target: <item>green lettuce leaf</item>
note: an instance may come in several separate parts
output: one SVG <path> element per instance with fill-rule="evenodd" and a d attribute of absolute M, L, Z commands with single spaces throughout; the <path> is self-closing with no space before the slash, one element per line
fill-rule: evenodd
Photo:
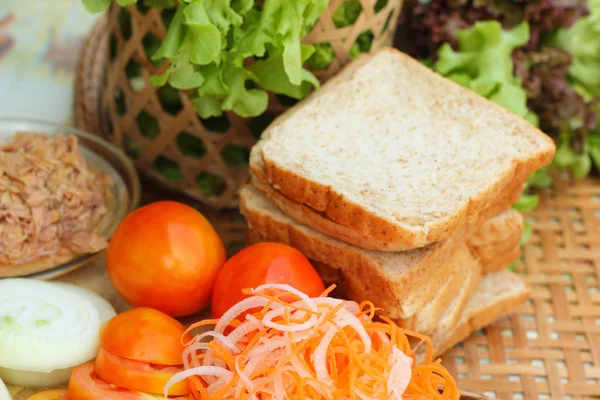
<path fill-rule="evenodd" d="M 170 8 L 174 7 L 175 3 L 175 0 L 144 0 L 144 4 L 148 7 L 153 8 Z"/>
<path fill-rule="evenodd" d="M 95 13 L 107 10 L 110 6 L 111 2 L 111 0 L 82 0 L 82 3 L 88 12 L 93 13 Z"/>
<path fill-rule="evenodd" d="M 344 27 L 349 26 L 355 23 L 359 16 L 362 11 L 362 6 L 359 0 L 345 0 L 334 12 L 332 15 L 332 19 L 336 28 L 340 28 Z"/>
<path fill-rule="evenodd" d="M 574 81 L 575 86 L 584 97 L 593 97 L 600 98 L 600 0 L 589 0 L 588 4 L 590 8 L 590 15 L 580 19 L 572 26 L 566 30 L 561 30 L 558 34 L 556 40 L 556 44 L 571 54 L 573 58 L 572 63 L 568 70 L 570 78 Z"/>
<path fill-rule="evenodd" d="M 256 89 L 247 89 L 246 82 L 253 78 L 252 74 L 244 68 L 239 67 L 230 69 L 224 73 L 223 77 L 225 85 L 230 89 L 228 94 L 224 99 L 222 105 L 224 109 L 233 111 L 237 114 L 243 117 L 248 117 L 262 114 L 266 110 L 268 103 L 268 96 L 266 92 Z"/>
<path fill-rule="evenodd" d="M 165 58 L 170 58 L 176 56 L 176 55 L 182 46 L 187 32 L 187 28 L 184 24 L 184 12 L 187 7 L 181 6 L 177 10 L 172 20 L 164 40 L 163 41 L 161 46 L 153 56 L 152 54 L 152 60 L 159 60 Z"/>
<path fill-rule="evenodd" d="M 552 178 L 549 172 L 548 167 L 543 167 L 532 174 L 529 178 L 527 184 L 531 187 L 539 189 L 543 189 L 548 188 L 552 185 Z"/>
<path fill-rule="evenodd" d="M 517 202 L 518 203 L 512 204 L 512 208 L 520 212 L 529 212 L 534 210 L 538 206 L 540 200 L 539 195 L 523 194 Z"/>
<path fill-rule="evenodd" d="M 433 68 L 441 74 L 506 108 L 528 120 L 533 124 L 537 124 L 536 116 L 527 107 L 527 96 L 519 80 L 514 73 L 514 65 L 510 56 L 514 50 L 526 44 L 529 39 L 529 29 L 527 24 L 523 23 L 511 30 L 503 30 L 502 25 L 496 21 L 476 22 L 472 28 L 458 31 L 459 51 L 455 50 L 448 44 L 443 45 L 438 52 L 438 59 Z"/>
<path fill-rule="evenodd" d="M 211 23 L 206 9 L 203 3 L 195 2 L 184 8 L 183 17 L 183 21 L 188 27 L 188 34 L 186 38 L 190 51 L 189 59 L 191 63 L 198 65 L 205 65 L 217 60 L 221 52 L 221 33 L 217 27 Z"/>
<path fill-rule="evenodd" d="M 584 148 L 581 153 L 574 151 L 571 142 L 571 137 L 566 133 L 559 138 L 556 152 L 552 164 L 556 168 L 560 170 L 569 170 L 574 178 L 582 178 L 587 176 L 590 172 L 592 164 L 592 160 L 590 153 L 589 139 L 584 142 Z"/>
<path fill-rule="evenodd" d="M 313 70 L 320 70 L 327 69 L 331 64 L 335 58 L 335 52 L 332 46 L 328 43 L 318 43 L 313 46 L 314 48 L 314 52 L 310 58 L 306 62 L 307 67 Z"/>
<path fill-rule="evenodd" d="M 206 81 L 200 69 L 191 63 L 187 55 L 184 55 L 172 63 L 168 71 L 168 81 L 174 88 L 182 90 L 189 90 L 194 89 L 201 85 Z"/>
<path fill-rule="evenodd" d="M 300 99 L 307 95 L 311 88 L 319 86 L 319 82 L 314 75 L 305 70 L 301 70 L 301 83 L 298 85 L 293 84 L 286 74 L 283 55 L 280 50 L 274 48 L 270 49 L 268 58 L 255 62 L 251 68 L 252 73 L 257 77 L 264 89 L 288 96 L 296 99 Z M 301 52 L 301 60 L 302 62 L 310 57 L 314 51 L 312 47 L 303 45 Z"/>
<path fill-rule="evenodd" d="M 533 228 L 531 224 L 527 221 L 525 221 L 524 224 L 524 229 L 520 242 L 521 246 L 522 246 L 528 242 L 533 232 Z"/>

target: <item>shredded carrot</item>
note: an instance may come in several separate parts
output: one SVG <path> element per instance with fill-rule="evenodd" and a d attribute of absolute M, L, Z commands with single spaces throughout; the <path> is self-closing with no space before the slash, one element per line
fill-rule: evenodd
<path fill-rule="evenodd" d="M 186 344 L 186 354 L 189 367 L 172 378 L 165 388 L 184 379 L 189 379 L 191 391 L 189 400 L 231 400 L 320 399 L 374 400 L 407 399 L 459 399 L 460 393 L 454 380 L 439 360 L 433 361 L 433 345 L 429 337 L 399 327 L 388 318 L 375 316 L 379 310 L 370 302 L 357 303 L 327 297 L 334 287 L 328 288 L 321 297 L 310 298 L 286 285 L 264 285 L 247 293 L 250 297 L 232 308 L 221 320 L 209 320 L 196 323 L 193 327 L 215 326 L 214 330 L 204 336 L 213 339 L 207 343 L 197 338 Z M 416 349 L 410 342 L 427 345 L 427 355 L 423 364 L 416 365 Z M 239 310 L 238 316 L 230 315 Z"/>

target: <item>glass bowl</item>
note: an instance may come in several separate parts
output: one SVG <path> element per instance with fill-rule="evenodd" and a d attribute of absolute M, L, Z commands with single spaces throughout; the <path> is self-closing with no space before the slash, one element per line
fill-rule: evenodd
<path fill-rule="evenodd" d="M 51 136 L 59 134 L 74 134 L 78 139 L 82 153 L 90 165 L 97 170 L 111 177 L 111 184 L 109 191 L 107 216 L 97 225 L 96 232 L 104 237 L 109 238 L 124 217 L 139 206 L 141 193 L 140 180 L 132 163 L 118 148 L 99 137 L 89 133 L 70 127 L 32 120 L 12 119 L 0 119 L 0 140 L 12 137 L 16 132 L 25 131 L 41 133 Z M 95 259 L 101 252 L 76 256 L 68 260 L 53 260 L 49 258 L 27 264 L 4 267 L 0 265 L 0 278 L 17 277 L 25 277 L 48 280 L 63 275 L 80 267 Z"/>

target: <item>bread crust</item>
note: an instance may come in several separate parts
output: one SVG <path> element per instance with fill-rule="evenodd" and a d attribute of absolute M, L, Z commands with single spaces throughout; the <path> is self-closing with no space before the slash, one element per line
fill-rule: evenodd
<path fill-rule="evenodd" d="M 474 332 L 492 324 L 502 316 L 511 314 L 518 307 L 529 299 L 531 292 L 531 287 L 517 275 L 507 270 L 502 270 L 490 274 L 483 278 L 475 294 L 468 303 L 458 322 L 452 329 L 439 331 L 431 335 L 434 349 L 433 359 L 435 359 L 459 343 L 466 339 Z M 417 351 L 417 363 L 425 362 L 426 351 Z M 494 290 L 490 291 L 490 282 L 493 282 Z"/>
<path fill-rule="evenodd" d="M 434 223 L 426 223 L 422 226 L 413 226 L 390 220 L 349 199 L 333 187 L 316 182 L 272 161 L 265 156 L 263 146 L 270 138 L 270 131 L 279 126 L 300 109 L 311 106 L 310 98 L 298 105 L 280 118 L 276 119 L 263 135 L 263 139 L 252 149 L 254 161 L 260 158 L 263 170 L 259 172 L 260 165 L 251 165 L 252 172 L 267 184 L 294 203 L 303 205 L 313 210 L 312 214 L 320 213 L 327 219 L 352 231 L 354 236 L 363 240 L 369 237 L 368 248 L 383 251 L 402 251 L 421 247 L 445 239 L 462 226 L 469 223 L 482 223 L 486 218 L 485 211 L 495 207 L 506 208 L 509 204 L 500 204 L 499 199 L 504 198 L 503 193 L 512 183 L 522 186 L 532 172 L 550 163 L 556 149 L 551 139 L 533 126 L 528 130 L 548 144 L 547 148 L 526 159 L 516 160 L 483 191 L 469 200 L 454 214 Z M 476 95 L 461 87 L 466 99 L 494 109 L 498 114 L 504 114 L 510 119 L 523 121 L 520 117 L 482 97 Z M 399 53 L 410 68 L 415 68 L 418 62 L 405 55 Z M 350 67 L 345 75 L 351 77 L 356 73 L 357 67 Z M 339 235 L 340 228 L 325 233 Z M 324 228 L 323 224 L 315 222 L 314 229 Z M 452 82 L 446 82 L 447 85 L 460 86 Z M 396 51 L 387 49 L 382 51 Z"/>
<path fill-rule="evenodd" d="M 468 244 L 475 257 L 480 260 L 482 265 L 484 275 L 505 267 L 518 259 L 521 255 L 520 246 L 520 241 L 524 227 L 524 223 L 523 218 L 519 212 L 510 209 L 502 212 L 481 225 L 474 235 L 468 235 Z"/>
<path fill-rule="evenodd" d="M 482 267 L 481 263 L 472 256 L 467 246 L 463 246 L 458 252 L 454 261 L 455 267 L 455 274 L 451 277 L 447 283 L 448 287 L 443 287 L 429 303 L 425 305 L 421 311 L 417 314 L 408 319 L 396 319 L 395 321 L 399 326 L 419 332 L 430 336 L 442 323 L 452 328 L 458 321 L 466 305 L 478 288 L 481 276 Z"/>
<path fill-rule="evenodd" d="M 482 307 L 475 312 L 467 316 L 463 316 L 459 323 L 449 336 L 437 343 L 434 340 L 434 358 L 437 358 L 457 344 L 465 340 L 474 332 L 484 328 L 492 324 L 501 317 L 513 313 L 517 307 L 526 302 L 529 298 L 532 290 L 528 288 L 510 297 L 501 298 L 494 302 Z M 417 357 L 418 362 L 421 358 Z"/>

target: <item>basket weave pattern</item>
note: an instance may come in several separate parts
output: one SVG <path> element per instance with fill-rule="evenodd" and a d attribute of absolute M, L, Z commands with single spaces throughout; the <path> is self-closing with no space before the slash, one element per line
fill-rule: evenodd
<path fill-rule="evenodd" d="M 290 105 L 289 101 L 271 95 L 267 113 L 254 119 L 244 119 L 231 112 L 212 120 L 201 120 L 186 95 L 173 90 L 168 101 L 177 103 L 175 109 L 166 103 L 166 90 L 151 86 L 150 79 L 152 75 L 164 69 L 167 65 L 155 65 L 151 62 L 144 46 L 160 43 L 166 32 L 161 10 L 151 9 L 144 13 L 134 6 L 124 8 L 113 6 L 109 12 L 107 29 L 110 35 L 106 76 L 106 83 L 103 89 L 101 108 L 102 131 L 106 139 L 124 149 L 135 161 L 137 168 L 145 175 L 160 183 L 218 209 L 235 206 L 237 190 L 248 175 L 246 166 L 249 150 L 267 124 Z M 306 39 L 307 43 L 329 43 L 335 55 L 333 62 L 325 69 L 314 72 L 324 82 L 350 61 L 350 50 L 361 33 L 372 32 L 371 51 L 392 43 L 402 0 L 390 0 L 376 13 L 377 0 L 360 0 L 362 10 L 357 20 L 350 26 L 336 28 L 331 16 L 344 0 L 333 0 Z"/>
<path fill-rule="evenodd" d="M 598 181 L 587 180 L 575 183 L 557 182 L 555 190 L 543 196 L 538 209 L 527 217 L 534 225 L 534 234 L 524 250 L 524 263 L 517 268 L 533 288 L 532 297 L 513 317 L 503 319 L 483 332 L 478 332 L 444 356 L 444 363 L 463 389 L 486 394 L 491 398 L 508 399 L 516 398 L 533 399 L 587 399 L 600 395 L 600 186 Z"/>

